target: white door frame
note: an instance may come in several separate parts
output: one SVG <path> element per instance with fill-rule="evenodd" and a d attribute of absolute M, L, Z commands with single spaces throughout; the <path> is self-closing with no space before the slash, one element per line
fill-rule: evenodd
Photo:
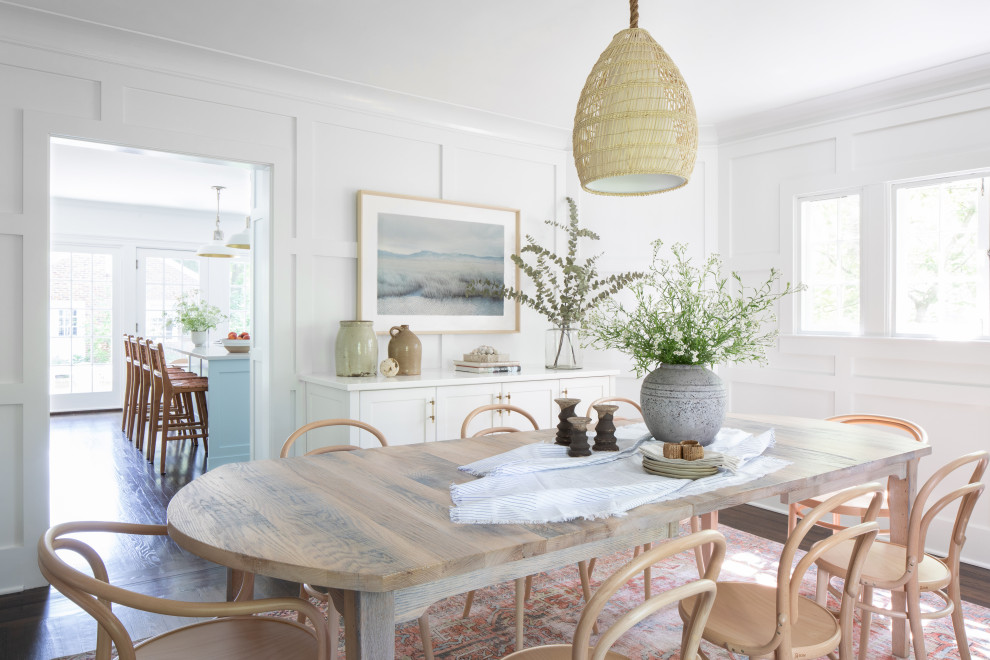
<path fill-rule="evenodd" d="M 0 425 L 21 458 L 20 482 L 11 486 L 12 499 L 8 507 L 0 511 L 0 532 L 12 541 L 0 548 L 0 594 L 46 585 L 37 566 L 35 543 L 49 525 L 49 483 L 48 304 L 50 232 L 50 138 L 65 137 L 210 158 L 269 166 L 272 177 L 272 201 L 268 222 L 256 226 L 269 232 L 267 260 L 270 276 L 266 283 L 255 282 L 255 290 L 264 287 L 273 306 L 263 329 L 256 321 L 254 339 L 260 353 L 252 359 L 253 367 L 262 371 L 253 381 L 251 404 L 253 409 L 252 446 L 255 458 L 267 458 L 271 451 L 271 429 L 292 424 L 282 418 L 291 413 L 291 391 L 295 380 L 293 346 L 290 342 L 272 343 L 271 337 L 292 337 L 291 303 L 277 304 L 272 291 L 289 291 L 294 283 L 282 259 L 276 260 L 275 244 L 286 245 L 291 238 L 291 222 L 274 222 L 275 217 L 290 218 L 294 207 L 292 182 L 293 156 L 292 148 L 223 139 L 124 124 L 122 118 L 113 114 L 101 121 L 27 110 L 23 114 L 23 212 L 4 216 L 5 231 L 21 238 L 22 251 L 22 377 L 20 382 L 0 385 Z"/>

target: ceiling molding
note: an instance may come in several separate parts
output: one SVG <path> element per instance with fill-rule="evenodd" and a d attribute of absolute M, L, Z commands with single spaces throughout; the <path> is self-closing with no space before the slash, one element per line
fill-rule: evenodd
<path fill-rule="evenodd" d="M 718 124 L 716 128 L 719 145 L 777 134 L 830 122 L 847 119 L 985 89 L 990 89 L 990 53 L 930 68 L 867 85 Z"/>

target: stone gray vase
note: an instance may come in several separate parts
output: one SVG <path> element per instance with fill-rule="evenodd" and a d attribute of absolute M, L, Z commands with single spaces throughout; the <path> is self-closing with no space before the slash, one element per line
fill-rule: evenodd
<path fill-rule="evenodd" d="M 703 365 L 670 365 L 664 364 L 646 376 L 642 385 L 640 399 L 645 423 L 655 439 L 667 442 L 680 442 L 686 440 L 696 440 L 703 446 L 712 443 L 720 428 L 725 417 L 727 403 L 725 387 L 720 377 Z"/>

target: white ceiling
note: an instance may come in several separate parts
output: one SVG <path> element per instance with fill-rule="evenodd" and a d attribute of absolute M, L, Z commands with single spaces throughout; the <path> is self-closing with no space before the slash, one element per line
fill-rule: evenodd
<path fill-rule="evenodd" d="M 303 70 L 560 127 L 570 126 L 579 92 L 590 69 L 615 32 L 628 26 L 628 3 L 624 0 L 223 0 L 171 0 L 157 3 L 114 0 L 19 0 L 19 5 Z M 649 30 L 679 66 L 693 94 L 701 124 L 711 125 L 990 52 L 990 0 L 727 0 L 641 0 L 639 26 Z"/>
<path fill-rule="evenodd" d="M 158 3 L 111 0 L 19 0 L 18 5 L 270 63 L 563 128 L 571 126 L 576 101 L 589 71 L 614 33 L 628 26 L 627 0 L 260 0 L 172 0 Z M 701 124 L 715 126 L 773 109 L 990 53 L 990 0 L 683 0 L 641 0 L 640 23 L 673 57 L 690 87 Z M 173 159 L 142 159 L 126 151 L 95 151 L 59 146 L 61 176 L 53 184 L 52 194 L 86 199 L 99 198 L 185 208 L 216 208 L 212 185 L 227 185 L 222 209 L 243 212 L 236 181 L 246 182 L 243 170 Z M 94 180 L 91 157 L 116 175 Z M 182 187 L 157 185 L 173 177 Z"/>

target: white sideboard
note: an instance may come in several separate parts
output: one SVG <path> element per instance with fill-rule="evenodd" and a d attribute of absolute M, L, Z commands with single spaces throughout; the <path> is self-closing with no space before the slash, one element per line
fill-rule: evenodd
<path fill-rule="evenodd" d="M 463 421 L 470 411 L 482 405 L 497 403 L 510 403 L 532 414 L 543 429 L 556 425 L 559 409 L 553 400 L 562 397 L 582 399 L 576 410 L 582 415 L 593 400 L 614 393 L 617 370 L 573 370 L 565 371 L 526 366 L 518 374 L 473 374 L 451 371 L 424 371 L 423 375 L 386 378 L 382 376 L 361 378 L 313 374 L 298 375 L 304 385 L 305 423 L 330 418 L 358 419 L 381 429 L 391 446 L 458 438 Z M 314 430 L 296 444 L 298 453 L 333 444 L 349 444 L 364 447 L 377 446 L 377 440 L 369 434 L 353 428 L 329 428 Z M 472 432 L 495 426 L 509 426 L 525 429 L 531 425 L 517 414 L 490 413 L 477 416 L 468 431 Z"/>

